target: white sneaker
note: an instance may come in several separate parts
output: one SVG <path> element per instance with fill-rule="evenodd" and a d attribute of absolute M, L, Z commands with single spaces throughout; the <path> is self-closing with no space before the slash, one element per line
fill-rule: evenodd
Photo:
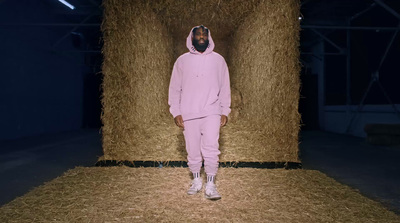
<path fill-rule="evenodd" d="M 202 188 L 202 179 L 200 178 L 196 178 L 192 180 L 191 186 L 187 192 L 188 195 L 193 195 L 199 192 Z"/>
<path fill-rule="evenodd" d="M 205 189 L 205 198 L 212 200 L 217 200 L 221 199 L 221 195 L 217 192 L 216 187 L 216 185 L 215 184 L 211 182 L 207 182 Z"/>

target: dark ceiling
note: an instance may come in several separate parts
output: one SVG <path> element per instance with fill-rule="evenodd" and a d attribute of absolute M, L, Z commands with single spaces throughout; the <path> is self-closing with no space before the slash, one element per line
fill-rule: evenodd
<path fill-rule="evenodd" d="M 343 0 L 304 0 L 301 4 L 301 11 L 303 19 L 301 23 L 302 28 L 301 39 L 302 51 L 311 46 L 323 36 L 328 36 L 332 33 L 337 31 L 352 30 L 379 31 L 394 31 L 399 29 L 400 15 L 400 1 L 396 0 L 353 0 L 349 1 Z"/>
<path fill-rule="evenodd" d="M 307 52 L 311 46 L 322 38 L 328 36 L 337 31 L 349 29 L 367 29 L 376 30 L 376 28 L 385 31 L 392 31 L 398 29 L 400 18 L 400 1 L 396 0 L 301 0 L 302 31 L 301 36 L 301 51 Z M 47 9 L 52 20 L 47 21 L 35 21 L 25 22 L 25 26 L 46 26 L 59 32 L 60 40 L 55 45 L 72 34 L 75 41 L 81 51 L 90 54 L 94 57 L 101 60 L 101 57 L 94 54 L 100 54 L 101 50 L 101 35 L 100 26 L 102 19 L 102 0 L 66 0 L 76 7 L 73 11 L 56 0 L 41 0 L 42 8 Z M 0 5 L 5 2 L 10 0 L 0 0 Z"/>

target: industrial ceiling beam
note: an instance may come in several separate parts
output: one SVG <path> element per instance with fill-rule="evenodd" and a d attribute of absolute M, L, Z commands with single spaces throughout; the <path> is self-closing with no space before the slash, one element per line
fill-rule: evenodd
<path fill-rule="evenodd" d="M 84 7 L 75 8 L 74 10 L 70 10 L 56 9 L 52 10 L 53 13 L 58 15 L 69 16 L 73 17 L 74 16 L 84 16 L 89 14 L 95 12 L 95 15 L 102 16 L 103 14 L 103 12 L 98 8 L 90 6 L 91 7 L 87 7 L 83 8 Z"/>
<path fill-rule="evenodd" d="M 320 55 L 331 55 L 329 56 L 336 55 L 345 55 L 345 53 L 337 52 L 339 53 L 322 53 L 306 52 L 301 52 L 301 55 L 317 55 L 315 54 Z"/>
<path fill-rule="evenodd" d="M 80 26 L 76 26 L 73 28 L 57 41 L 54 43 L 53 48 L 54 48 L 58 45 L 73 32 L 77 30 L 79 27 Z M 93 13 L 89 15 L 78 24 L 84 24 L 92 17 L 93 17 L 94 14 Z"/>
<path fill-rule="evenodd" d="M 301 7 L 310 2 L 312 0 L 305 0 L 301 2 Z"/>
<path fill-rule="evenodd" d="M 337 50 L 341 53 L 344 52 L 344 49 L 336 44 L 334 42 L 324 35 L 316 30 L 317 29 L 311 29 L 311 30 L 327 42 L 337 49 L 339 49 Z"/>
<path fill-rule="evenodd" d="M 98 27 L 102 24 L 100 23 L 87 23 L 83 24 L 75 23 L 0 23 L 0 27 L 3 26 L 34 26 L 53 27 L 66 27 L 70 26 L 77 27 Z"/>
<path fill-rule="evenodd" d="M 88 0 L 91 4 L 97 7 L 100 7 L 100 5 L 96 2 L 93 0 Z"/>
<path fill-rule="evenodd" d="M 369 7 L 357 13 L 351 17 L 350 16 L 350 21 L 354 19 L 359 17 L 369 11 L 377 5 L 376 3 L 372 3 Z"/>
<path fill-rule="evenodd" d="M 92 53 L 96 54 L 98 53 L 102 53 L 102 51 L 100 50 L 52 50 L 52 52 L 68 53 Z"/>
<path fill-rule="evenodd" d="M 90 3 L 96 7 L 96 11 L 101 12 L 99 13 L 103 13 L 101 9 L 100 10 L 100 5 L 96 2 L 93 0 L 88 0 Z"/>
<path fill-rule="evenodd" d="M 395 31 L 400 29 L 400 27 L 379 27 L 357 26 L 332 26 L 314 25 L 301 25 L 301 29 L 333 29 L 352 30 L 363 30 L 378 31 L 376 30 L 383 31 Z"/>
<path fill-rule="evenodd" d="M 381 59 L 381 60 L 377 69 L 379 71 L 384 61 L 385 60 L 390 49 L 393 44 L 393 43 L 397 36 L 399 30 L 396 30 L 395 34 L 394 32 L 391 39 L 385 50 L 385 52 L 382 58 Z M 400 22 L 399 25 L 400 27 Z"/>
<path fill-rule="evenodd" d="M 400 20 L 400 14 L 398 13 L 389 6 L 380 0 L 374 0 L 374 2 L 378 4 L 378 5 L 382 7 L 398 19 Z"/>

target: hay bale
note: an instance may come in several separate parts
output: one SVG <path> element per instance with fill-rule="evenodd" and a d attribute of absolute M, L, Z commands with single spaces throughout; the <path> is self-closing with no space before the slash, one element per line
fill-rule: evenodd
<path fill-rule="evenodd" d="M 221 40 L 225 41 L 228 38 L 235 32 L 235 28 L 242 23 L 245 18 L 254 11 L 260 1 L 261 0 L 237 0 L 217 1 L 213 0 L 193 1 L 160 0 L 158 1 L 150 1 L 149 3 L 160 19 L 168 28 L 170 34 L 179 45 L 181 40 L 185 43 L 187 35 L 192 27 L 197 25 L 202 24 L 210 28 L 214 40 Z M 218 45 L 216 45 L 216 49 L 218 49 Z"/>
<path fill-rule="evenodd" d="M 317 171 L 309 170 L 272 170 L 243 168 L 239 169 L 225 168 L 220 170 L 217 180 L 219 191 L 222 195 L 222 199 L 214 202 L 205 199 L 203 193 L 192 196 L 185 195 L 190 182 L 189 170 L 185 168 L 125 168 L 121 167 L 105 168 L 84 168 L 80 167 L 69 171 L 62 176 L 35 189 L 22 197 L 16 199 L 0 208 L 0 222 L 136 222 L 285 222 L 389 222 L 393 223 L 400 222 L 400 217 L 384 208 L 382 205 L 363 196 L 353 189 L 343 185 Z"/>
<path fill-rule="evenodd" d="M 241 125 L 246 126 L 246 129 L 256 129 L 265 138 L 259 138 L 264 141 L 265 156 L 276 156 L 272 151 L 277 148 L 284 154 L 286 160 L 296 161 L 298 156 L 298 137 L 300 116 L 298 112 L 299 88 L 299 74 L 300 68 L 298 60 L 299 56 L 299 24 L 298 20 L 299 6 L 299 1 L 271 0 L 269 1 L 261 1 L 257 8 L 238 28 L 234 35 L 231 56 L 231 73 L 232 85 L 241 91 L 243 99 L 243 107 L 240 113 Z M 262 155 L 262 159 L 268 159 Z"/>
<path fill-rule="evenodd" d="M 239 108 L 243 107 L 243 97 L 240 91 L 234 87 L 231 87 L 231 108 Z"/>
<path fill-rule="evenodd" d="M 298 49 L 299 24 L 297 18 L 299 11 L 299 3 L 294 0 L 249 1 L 245 0 L 218 1 L 206 0 L 202 2 L 165 0 L 157 1 L 127 1 L 106 0 L 103 27 L 104 37 L 103 92 L 103 140 L 104 156 L 99 160 L 132 160 L 177 161 L 186 160 L 186 155 L 182 132 L 175 127 L 167 106 L 167 91 L 173 62 L 180 54 L 187 52 L 185 40 L 191 27 L 202 23 L 211 29 L 216 45 L 216 51 L 223 55 L 228 63 L 231 75 L 233 93 L 232 112 L 228 126 L 222 130 L 220 139 L 221 153 L 220 161 L 299 162 L 298 156 L 297 137 L 299 129 L 299 115 L 297 111 L 299 82 Z"/>
<path fill-rule="evenodd" d="M 103 52 L 104 56 L 103 69 L 103 95 L 102 100 L 103 108 L 102 121 L 104 125 L 102 129 L 104 154 L 117 159 L 129 157 L 133 159 L 137 158 L 135 152 L 139 152 L 137 145 L 146 141 L 147 136 L 145 130 L 151 127 L 166 123 L 170 118 L 168 113 L 167 94 L 171 67 L 173 63 L 172 40 L 169 35 L 166 35 L 167 31 L 149 6 L 138 1 L 128 1 L 106 0 L 104 4 L 104 19 L 102 27 L 104 41 Z M 130 155 L 131 150 L 136 151 Z"/>
<path fill-rule="evenodd" d="M 234 87 L 231 87 L 231 112 L 229 115 L 229 122 L 231 122 L 235 123 L 239 117 L 240 113 L 240 109 L 241 110 L 243 106 L 243 102 L 242 95 L 239 90 Z"/>

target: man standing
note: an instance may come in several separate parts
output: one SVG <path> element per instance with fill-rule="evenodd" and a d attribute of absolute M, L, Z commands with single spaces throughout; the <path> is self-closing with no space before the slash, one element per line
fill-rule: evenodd
<path fill-rule="evenodd" d="M 188 163 L 189 168 L 193 175 L 192 184 L 187 193 L 191 195 L 198 193 L 202 188 L 202 181 L 200 177 L 200 171 L 203 159 L 207 181 L 205 189 L 205 198 L 215 200 L 222 198 L 216 190 L 215 179 L 219 164 L 219 139 L 220 127 L 225 126 L 228 120 L 227 116 L 230 112 L 230 102 L 231 104 L 229 73 L 227 65 L 223 57 L 217 53 L 213 51 L 214 45 L 209 29 L 202 25 L 192 28 L 187 39 L 186 44 L 189 51 L 178 58 L 174 65 L 170 82 L 169 91 L 169 99 L 170 111 L 177 126 L 183 129 L 185 139 Z"/>

